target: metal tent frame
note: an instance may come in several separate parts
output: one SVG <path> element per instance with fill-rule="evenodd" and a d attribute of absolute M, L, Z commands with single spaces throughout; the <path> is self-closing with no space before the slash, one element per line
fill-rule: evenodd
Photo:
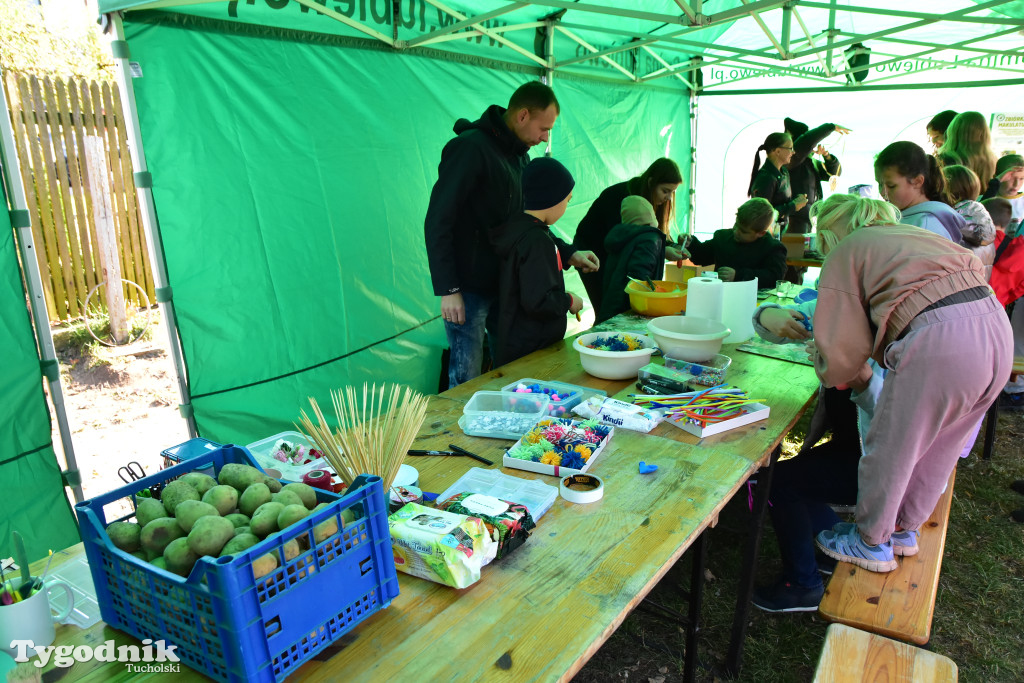
<path fill-rule="evenodd" d="M 929 56 L 955 49 L 986 55 L 1018 57 L 1019 69 L 997 61 L 980 67 L 1019 77 L 1024 70 L 1024 40 L 1006 39 L 1024 28 L 1024 3 L 1020 0 L 945 0 L 946 11 L 928 11 L 935 2 L 900 3 L 899 9 L 881 0 L 773 0 L 658 0 L 642 3 L 643 7 L 660 7 L 661 11 L 650 11 L 620 0 L 492 0 L 482 5 L 499 5 L 474 15 L 439 0 L 370 0 L 375 9 L 381 3 L 389 14 L 390 35 L 356 18 L 351 1 L 348 16 L 340 4 L 319 0 L 294 0 L 304 12 L 322 15 L 346 27 L 348 33 L 397 51 L 425 48 L 453 52 L 453 43 L 477 38 L 506 49 L 503 60 L 538 69 L 547 75 L 577 73 L 585 63 L 599 60 L 614 78 L 644 84 L 671 76 L 678 85 L 702 95 L 718 94 L 734 84 L 763 76 L 794 76 L 817 88 L 827 83 L 841 90 L 862 87 L 841 51 L 870 42 L 887 61 L 870 65 L 876 67 L 903 60 L 930 59 L 931 66 L 871 79 L 901 81 L 923 87 L 912 75 L 949 66 Z M 408 38 L 408 30 L 399 31 L 404 5 L 417 5 L 434 8 L 447 24 Z M 222 3 L 226 0 L 109 0 L 100 4 L 104 11 L 119 9 L 141 10 Z M 696 71 L 713 66 L 738 71 L 736 76 L 705 86 Z M 659 65 L 648 73 L 637 72 L 635 56 L 641 51 Z M 931 37 L 958 27 L 969 32 L 964 40 L 951 42 Z M 869 18 L 878 25 L 866 31 L 851 30 L 855 20 Z M 611 58 L 622 53 L 633 53 L 632 68 Z M 241 8 L 260 0 L 229 0 L 237 16 Z M 539 29 L 546 32 L 545 49 L 535 47 L 534 35 Z M 725 34 L 708 39 L 708 30 L 714 28 Z M 558 57 L 566 46 L 579 54 Z M 281 0 L 261 0 L 277 8 Z M 500 17 L 513 23 L 494 25 Z M 751 36 L 760 36 L 760 44 L 755 44 Z M 555 35 L 563 40 L 556 46 Z"/>

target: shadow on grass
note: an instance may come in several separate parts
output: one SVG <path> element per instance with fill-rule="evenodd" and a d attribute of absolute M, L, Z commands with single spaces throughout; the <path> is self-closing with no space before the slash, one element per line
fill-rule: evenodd
<path fill-rule="evenodd" d="M 993 457 L 988 461 L 980 460 L 981 438 L 969 458 L 959 464 L 931 636 L 928 648 L 953 660 L 959 668 L 961 681 L 1022 681 L 1024 677 L 1024 527 L 1008 517 L 1011 510 L 1024 507 L 1024 497 L 1008 489 L 1011 481 L 1024 478 L 1024 413 L 1002 413 L 999 420 Z M 723 668 L 729 640 L 749 516 L 743 489 L 723 510 L 717 527 L 709 531 L 707 569 L 710 575 L 706 583 L 698 657 L 698 681 L 727 680 Z M 684 634 L 681 626 L 636 609 L 574 678 L 574 682 L 635 681 L 666 683 L 682 680 Z M 756 683 L 812 680 L 828 624 L 815 613 L 775 615 L 752 609 L 744 651 L 743 668 L 735 680 Z M 680 588 L 688 583 L 690 560 L 688 553 L 651 592 L 651 600 L 685 613 L 687 606 Z M 759 584 L 770 583 L 781 569 L 771 521 L 767 521 L 756 576 Z"/>

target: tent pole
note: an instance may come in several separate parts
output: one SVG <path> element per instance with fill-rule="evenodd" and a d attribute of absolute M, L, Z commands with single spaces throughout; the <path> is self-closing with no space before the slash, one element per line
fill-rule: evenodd
<path fill-rule="evenodd" d="M 829 15 L 827 41 L 827 57 L 826 74 L 831 77 L 834 74 L 832 66 L 833 64 L 832 59 L 834 44 L 836 33 L 836 0 L 829 0 Z"/>
<path fill-rule="evenodd" d="M 697 152 L 696 143 L 698 131 L 699 95 L 697 88 L 690 88 L 690 143 L 689 166 L 688 219 L 687 234 L 691 235 L 695 233 L 696 208 L 695 203 L 696 190 L 694 185 L 696 177 L 697 162 L 696 157 Z M 695 70 L 692 78 L 695 84 L 701 82 L 698 78 L 699 70 Z M 699 56 L 691 59 L 691 64 L 699 65 L 702 60 Z"/>
<path fill-rule="evenodd" d="M 544 19 L 545 30 L 544 51 L 544 57 L 546 64 L 542 81 L 549 87 L 553 88 L 554 75 L 555 71 L 554 48 L 554 36 L 555 22 L 551 17 Z M 550 157 L 552 156 L 553 145 L 551 136 L 549 136 L 545 152 L 545 156 Z"/>
<path fill-rule="evenodd" d="M 40 271 L 36 257 L 36 249 L 31 230 L 31 220 L 23 184 L 5 91 L 3 68 L 0 68 L 0 162 L 7 171 L 12 209 L 12 223 L 19 233 L 18 245 L 26 284 L 30 294 L 29 300 L 41 362 L 42 375 L 47 379 L 63 448 L 67 469 L 61 473 L 66 485 L 71 487 L 76 503 L 84 500 L 83 492 L 65 407 L 59 369 L 49 323 Z"/>
<path fill-rule="evenodd" d="M 153 273 L 157 302 L 165 323 L 169 352 L 172 358 L 180 399 L 179 412 L 186 421 L 190 439 L 198 435 L 177 328 L 177 320 L 169 282 L 152 192 L 152 183 L 143 150 L 137 110 L 129 63 L 129 56 L 120 12 L 112 15 L 117 40 L 112 44 L 118 85 L 121 93 L 122 107 L 137 191 L 142 224 L 147 238 L 148 252 Z"/>
<path fill-rule="evenodd" d="M 782 50 L 782 58 L 787 60 L 790 50 L 791 24 L 793 10 L 793 4 L 787 3 L 783 8 L 781 36 Z"/>

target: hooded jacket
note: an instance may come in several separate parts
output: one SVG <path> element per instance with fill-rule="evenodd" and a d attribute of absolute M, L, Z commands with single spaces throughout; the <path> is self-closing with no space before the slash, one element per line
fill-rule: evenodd
<path fill-rule="evenodd" d="M 629 278 L 660 280 L 664 273 L 665 236 L 658 228 L 646 225 L 620 224 L 612 228 L 605 240 L 607 262 L 602 262 L 603 280 L 603 293 L 600 310 L 596 314 L 595 325 L 629 309 L 629 298 L 625 290 Z"/>
<path fill-rule="evenodd" d="M 555 238 L 546 224 L 526 213 L 521 213 L 490 232 L 495 250 L 500 259 L 498 339 L 495 357 L 496 365 L 502 365 L 564 339 L 567 323 L 566 316 L 572 302 L 571 295 L 565 291 L 559 251 Z"/>
<path fill-rule="evenodd" d="M 943 202 L 935 201 L 926 201 L 901 211 L 901 223 L 918 227 L 947 238 L 959 245 L 963 245 L 962 230 L 966 228 L 966 222 L 955 210 Z"/>
<path fill-rule="evenodd" d="M 453 129 L 457 136 L 444 145 L 438 170 L 438 178 L 432 190 L 425 220 L 425 241 L 434 295 L 443 296 L 465 289 L 484 294 L 493 294 L 497 285 L 498 260 L 490 243 L 488 232 L 522 211 L 521 173 L 528 160 L 528 146 L 520 140 L 504 121 L 505 108 L 492 104 L 477 121 L 457 120 Z"/>
<path fill-rule="evenodd" d="M 981 263 L 970 251 L 918 228 L 905 225 L 881 225 L 861 228 L 843 239 L 827 256 L 821 274 L 813 326 L 818 352 L 816 371 L 823 384 L 830 386 L 849 382 L 870 357 L 883 366 L 886 347 L 903 331 L 913 318 L 930 305 L 954 293 L 986 285 L 984 270 Z"/>

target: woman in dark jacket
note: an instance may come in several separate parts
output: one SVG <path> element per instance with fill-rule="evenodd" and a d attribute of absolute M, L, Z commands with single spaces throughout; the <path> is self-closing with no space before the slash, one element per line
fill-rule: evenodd
<path fill-rule="evenodd" d="M 643 197 L 654 207 L 659 230 L 668 237 L 671 222 L 674 215 L 674 193 L 682 180 L 679 168 L 670 158 L 660 158 L 638 177 L 607 187 L 593 203 L 578 227 L 573 242 L 576 249 L 593 251 L 603 265 L 608 255 L 605 246 L 605 240 L 612 228 L 620 223 L 621 203 L 627 196 L 636 195 Z M 600 310 L 603 291 L 603 272 L 580 273 L 581 278 L 595 312 Z M 666 258 L 676 260 L 682 257 L 678 249 L 671 247 L 666 252 Z"/>
<path fill-rule="evenodd" d="M 790 215 L 802 209 L 807 204 L 807 197 L 802 193 L 793 198 L 789 173 L 786 167 L 795 153 L 792 137 L 785 133 L 771 133 L 755 154 L 748 194 L 751 198 L 760 197 L 768 200 L 778 213 L 778 222 L 780 234 L 784 232 Z M 759 154 L 763 150 L 766 154 L 765 162 L 761 163 Z"/>

